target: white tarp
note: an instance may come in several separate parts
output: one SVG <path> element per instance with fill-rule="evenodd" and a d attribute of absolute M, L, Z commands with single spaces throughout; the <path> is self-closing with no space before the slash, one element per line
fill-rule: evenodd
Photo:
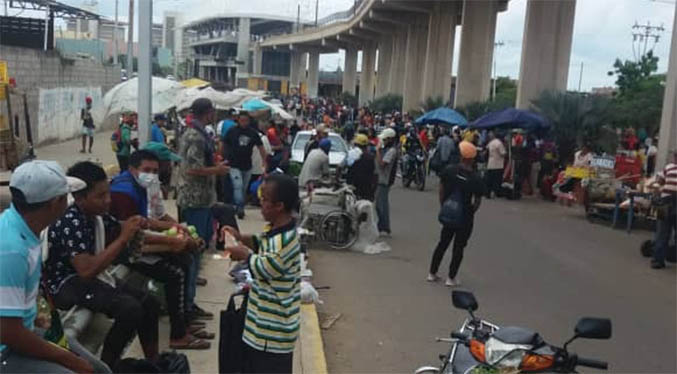
<path fill-rule="evenodd" d="M 107 92 L 100 105 L 94 105 L 92 114 L 95 124 L 101 123 L 110 116 L 118 115 L 125 112 L 137 112 L 138 96 L 138 78 L 133 78 L 117 85 Z M 184 88 L 181 84 L 175 81 L 156 77 L 152 77 L 152 113 L 162 113 L 175 106 L 175 99 Z"/>
<path fill-rule="evenodd" d="M 38 129 L 37 144 L 51 139 L 64 140 L 72 138 L 80 134 L 82 130 L 82 122 L 80 117 L 81 111 L 85 106 L 85 97 L 91 97 L 94 105 L 101 103 L 102 87 L 59 87 L 61 88 L 43 89 L 39 89 Z M 97 126 L 102 122 L 94 122 Z"/>
<path fill-rule="evenodd" d="M 379 234 L 377 226 L 377 217 L 373 203 L 367 200 L 358 200 L 354 206 L 356 217 L 365 214 L 367 219 L 359 225 L 359 234 L 358 239 L 351 248 L 351 250 L 361 252 L 367 254 L 378 254 L 378 253 L 390 251 L 391 247 L 386 242 L 378 242 Z"/>
<path fill-rule="evenodd" d="M 175 103 L 177 111 L 181 111 L 190 108 L 194 100 L 201 98 L 206 98 L 211 100 L 216 109 L 223 110 L 234 108 L 241 107 L 244 102 L 254 98 L 262 98 L 266 94 L 262 91 L 254 91 L 243 89 L 237 89 L 233 91 L 223 92 L 218 91 L 210 87 L 194 87 L 185 89 L 179 93 L 175 99 Z"/>

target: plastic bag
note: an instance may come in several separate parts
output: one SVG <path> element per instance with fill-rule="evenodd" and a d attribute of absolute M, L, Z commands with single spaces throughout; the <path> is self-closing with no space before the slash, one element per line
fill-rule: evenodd
<path fill-rule="evenodd" d="M 359 234 L 358 239 L 351 248 L 351 250 L 368 254 L 377 254 L 383 252 L 390 251 L 391 247 L 386 242 L 377 242 L 379 235 L 377 224 L 377 217 L 373 203 L 367 200 L 360 200 L 356 202 L 354 207 L 355 213 L 358 217 L 366 217 L 366 219 L 359 224 Z"/>
<path fill-rule="evenodd" d="M 323 301 L 319 299 L 319 294 L 315 288 L 313 287 L 311 283 L 304 280 L 300 281 L 301 293 L 301 302 L 305 304 L 311 304 L 313 303 L 323 305 Z"/>

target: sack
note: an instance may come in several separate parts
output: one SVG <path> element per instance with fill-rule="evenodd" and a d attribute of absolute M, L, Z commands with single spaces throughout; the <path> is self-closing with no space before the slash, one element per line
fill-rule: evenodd
<path fill-rule="evenodd" d="M 236 310 L 235 303 L 235 297 L 241 295 L 237 294 L 231 295 L 226 310 L 221 311 L 220 316 L 219 357 L 218 355 L 219 374 L 232 373 L 239 373 L 243 372 L 244 366 L 244 343 L 242 340 L 246 315 L 248 298 L 248 294 L 245 292 L 240 308 Z"/>
<path fill-rule="evenodd" d="M 444 202 L 440 210 L 438 217 L 439 222 L 446 227 L 455 228 L 461 228 L 464 222 L 464 215 L 463 196 L 460 188 L 456 188 Z"/>
<path fill-rule="evenodd" d="M 122 147 L 122 142 L 121 129 L 119 128 L 111 134 L 111 147 L 113 151 L 113 152 L 117 153 Z"/>
<path fill-rule="evenodd" d="M 118 361 L 116 363 L 112 369 L 113 373 L 126 374 L 158 374 L 163 372 L 156 364 L 149 360 L 143 359 L 126 358 Z"/>
<path fill-rule="evenodd" d="M 164 352 L 160 354 L 159 358 L 156 363 L 159 368 L 161 373 L 184 374 L 190 374 L 191 372 L 188 360 L 186 355 L 182 353 L 170 352 Z"/>

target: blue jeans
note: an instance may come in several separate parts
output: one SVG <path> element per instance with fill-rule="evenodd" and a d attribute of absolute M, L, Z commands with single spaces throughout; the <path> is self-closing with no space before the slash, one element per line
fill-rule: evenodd
<path fill-rule="evenodd" d="M 208 246 L 213 234 L 212 217 L 212 213 L 210 208 L 185 208 L 181 210 L 181 219 L 189 225 L 195 226 L 198 234 L 205 242 Z M 194 301 L 196 294 L 196 290 L 198 273 L 201 257 L 200 253 L 195 252 L 191 254 L 193 260 L 186 275 L 185 294 L 185 302 L 186 310 L 191 310 L 195 304 Z"/>
<path fill-rule="evenodd" d="M 673 231 L 677 229 L 675 226 L 677 225 L 677 218 L 675 215 L 675 208 L 674 206 L 675 202 L 673 201 L 668 213 L 667 217 L 657 220 L 654 242 L 653 260 L 662 263 L 665 261 L 666 254 Z"/>
<path fill-rule="evenodd" d="M 378 184 L 375 195 L 375 206 L 378 218 L 378 224 L 377 224 L 379 232 L 391 232 L 389 217 L 389 194 L 390 186 L 382 184 Z"/>
<path fill-rule="evenodd" d="M 232 183 L 233 193 L 233 201 L 240 211 L 244 210 L 245 202 L 246 190 L 249 184 L 249 181 L 251 177 L 251 170 L 243 170 L 235 168 L 231 168 L 230 173 L 230 178 Z"/>

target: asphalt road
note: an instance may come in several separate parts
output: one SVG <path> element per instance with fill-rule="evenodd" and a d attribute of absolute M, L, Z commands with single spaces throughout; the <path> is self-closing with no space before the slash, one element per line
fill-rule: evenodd
<path fill-rule="evenodd" d="M 528 197 L 521 201 L 485 200 L 476 218 L 474 234 L 467 248 L 460 274 L 463 288 L 473 291 L 479 302 L 478 314 L 498 324 L 528 327 L 539 332 L 550 343 L 561 344 L 572 335 L 577 320 L 586 315 L 612 318 L 613 336 L 611 341 L 577 341 L 569 347 L 582 356 L 609 361 L 611 372 L 637 372 L 677 373 L 676 356 L 676 269 L 674 265 L 662 271 L 651 270 L 646 259 L 639 256 L 639 244 L 652 235 L 645 231 L 625 232 L 585 221 L 581 208 L 567 208 Z M 391 193 L 391 217 L 394 233 L 389 242 L 393 248 L 391 252 L 375 255 L 319 250 L 310 252 L 315 286 L 331 286 L 330 290 L 321 290 L 320 295 L 325 304 L 319 308 L 321 315 L 342 313 L 342 317 L 323 334 L 329 370 L 333 373 L 411 373 L 419 366 L 438 363 L 438 354 L 447 352 L 447 345 L 433 342 L 435 337 L 445 337 L 462 323 L 466 313 L 453 309 L 449 290 L 442 283 L 432 284 L 425 282 L 430 256 L 438 238 L 436 183 L 431 179 L 427 191 L 404 190 L 397 185 Z M 441 267 L 440 275 L 445 275 L 450 257 L 449 250 Z"/>

